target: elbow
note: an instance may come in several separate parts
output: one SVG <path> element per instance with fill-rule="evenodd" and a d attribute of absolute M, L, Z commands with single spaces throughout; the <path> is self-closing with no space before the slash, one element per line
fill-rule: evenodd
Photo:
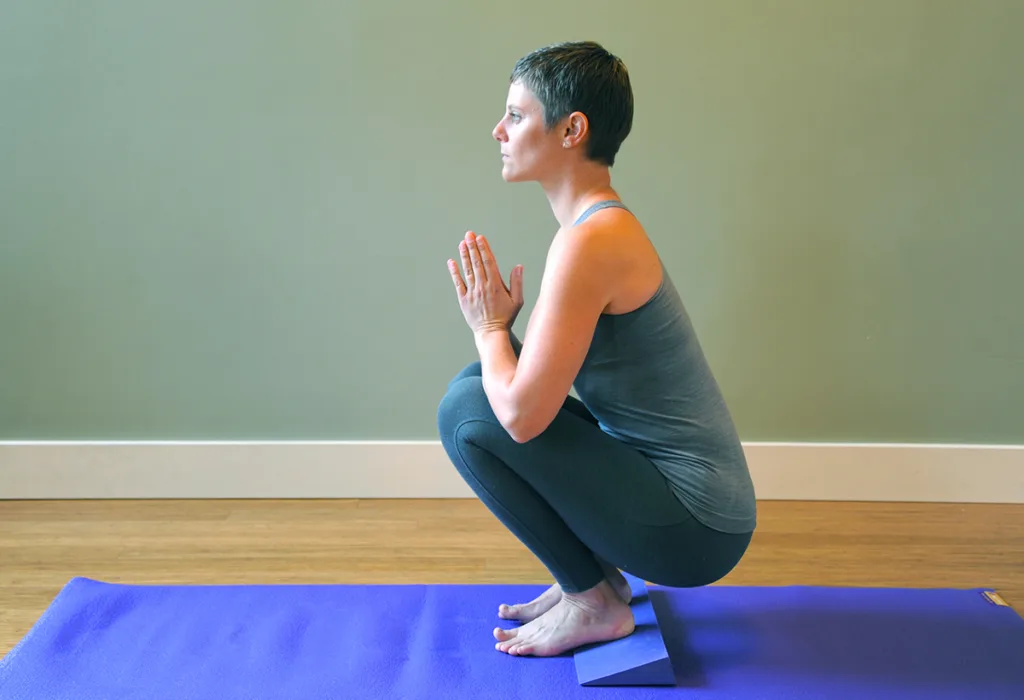
<path fill-rule="evenodd" d="M 536 436 L 535 434 L 515 431 L 509 431 L 509 434 L 515 442 L 519 444 L 523 444 L 527 443 L 531 440 Z"/>
<path fill-rule="evenodd" d="M 516 443 L 523 444 L 535 437 L 529 430 L 529 426 L 521 418 L 517 417 L 509 417 L 501 421 L 507 433 Z"/>
<path fill-rule="evenodd" d="M 511 418 L 504 422 L 504 426 L 507 432 L 516 443 L 523 444 L 528 442 L 539 436 L 547 428 L 548 420 L 546 423 L 536 420 L 536 412 L 531 413 L 515 413 Z"/>
<path fill-rule="evenodd" d="M 520 428 L 510 426 L 507 431 L 511 438 L 518 444 L 525 444 L 538 435 L 532 432 L 525 431 Z"/>
<path fill-rule="evenodd" d="M 510 395 L 507 402 L 503 405 L 500 413 L 496 413 L 499 420 L 511 438 L 519 444 L 524 444 L 534 439 L 546 431 L 561 408 L 561 403 L 547 408 L 539 404 L 537 397 L 527 398 L 519 396 Z"/>

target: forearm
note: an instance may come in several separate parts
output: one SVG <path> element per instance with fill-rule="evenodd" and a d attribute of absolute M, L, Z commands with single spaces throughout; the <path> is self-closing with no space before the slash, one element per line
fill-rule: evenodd
<path fill-rule="evenodd" d="M 522 349 L 523 347 L 522 342 L 518 339 L 513 330 L 509 327 L 508 332 L 509 340 L 517 358 L 521 356 Z"/>
<path fill-rule="evenodd" d="M 518 412 L 512 390 L 513 382 L 518 364 L 518 351 L 513 345 L 521 345 L 510 330 L 503 331 L 491 330 L 475 334 L 475 340 L 480 359 L 483 387 L 492 409 L 499 421 L 514 438 L 518 418 Z"/>

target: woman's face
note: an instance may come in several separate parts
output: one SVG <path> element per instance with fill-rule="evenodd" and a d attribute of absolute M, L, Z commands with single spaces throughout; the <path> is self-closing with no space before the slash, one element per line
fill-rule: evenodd
<path fill-rule="evenodd" d="M 559 128 L 549 130 L 545 128 L 543 106 L 535 96 L 522 84 L 514 81 L 509 88 L 505 114 L 492 131 L 492 135 L 500 143 L 503 166 L 502 175 L 507 182 L 534 180 L 541 180 L 565 155 L 562 141 L 563 137 Z"/>

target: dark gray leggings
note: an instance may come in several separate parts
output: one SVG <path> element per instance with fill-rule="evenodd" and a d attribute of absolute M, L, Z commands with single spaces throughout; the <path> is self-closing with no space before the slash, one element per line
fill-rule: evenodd
<path fill-rule="evenodd" d="M 545 565 L 566 593 L 590 590 L 606 576 L 601 561 L 654 584 L 675 587 L 691 587 L 711 584 L 730 572 L 745 553 L 752 535 L 727 534 L 708 528 L 695 519 L 670 490 L 666 479 L 642 453 L 603 432 L 582 402 L 569 395 L 552 424 L 542 434 L 524 444 L 515 442 L 495 417 L 482 386 L 480 362 L 467 366 L 451 381 L 437 411 L 441 442 L 457 470 L 489 510 Z"/>

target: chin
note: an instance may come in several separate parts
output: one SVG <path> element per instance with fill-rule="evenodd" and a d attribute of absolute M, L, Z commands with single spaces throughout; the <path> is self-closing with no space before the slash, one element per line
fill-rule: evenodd
<path fill-rule="evenodd" d="M 523 182 L 525 179 L 521 173 L 517 173 L 514 171 L 510 171 L 504 168 L 503 167 L 501 174 L 504 181 L 508 183 Z"/>

